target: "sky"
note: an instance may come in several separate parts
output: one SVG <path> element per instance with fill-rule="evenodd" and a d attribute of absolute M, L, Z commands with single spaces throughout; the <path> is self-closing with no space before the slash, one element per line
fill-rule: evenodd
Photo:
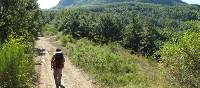
<path fill-rule="evenodd" d="M 51 8 L 55 6 L 59 3 L 60 0 L 38 0 L 39 7 L 42 9 L 47 9 Z"/>
<path fill-rule="evenodd" d="M 39 3 L 41 9 L 47 9 L 51 8 L 55 6 L 59 3 L 60 0 L 38 0 L 38 4 Z M 181 0 L 190 4 L 199 4 L 200 6 L 200 0 Z"/>
<path fill-rule="evenodd" d="M 190 4 L 199 4 L 200 6 L 200 0 L 181 0 Z"/>

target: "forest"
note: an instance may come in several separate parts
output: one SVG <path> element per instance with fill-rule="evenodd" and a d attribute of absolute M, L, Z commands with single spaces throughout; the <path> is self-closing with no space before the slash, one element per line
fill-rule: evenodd
<path fill-rule="evenodd" d="M 46 18 L 52 21 L 44 27 L 47 35 L 54 35 L 57 31 L 59 40 L 62 41 L 62 45 L 68 47 L 69 56 L 74 64 L 82 68 L 87 72 L 95 76 L 97 80 L 105 86 L 120 87 L 118 86 L 131 87 L 149 87 L 154 88 L 159 85 L 162 88 L 168 86 L 175 88 L 179 87 L 184 88 L 197 88 L 199 85 L 199 65 L 198 67 L 199 59 L 199 41 L 200 43 L 199 34 L 199 23 L 200 13 L 198 5 L 194 5 L 164 6 L 161 4 L 139 3 L 119 3 L 109 4 L 111 3 L 97 6 L 86 6 L 78 8 L 67 8 L 60 11 L 45 11 L 42 15 L 49 15 L 55 19 Z M 144 66 L 144 68 L 153 69 L 145 71 L 147 76 L 141 76 L 145 74 L 138 68 L 143 65 L 137 63 L 149 63 L 156 66 Z M 153 75 L 148 75 L 152 73 L 147 71 L 152 71 Z M 140 57 L 135 57 L 139 55 Z"/>
<path fill-rule="evenodd" d="M 68 2 L 63 2 L 66 0 L 61 0 L 57 7 L 47 10 L 41 10 L 35 0 L 1 0 L 0 3 L 0 88 L 27 88 L 32 87 L 34 79 L 34 45 L 39 33 L 43 34 L 47 37 L 56 36 L 55 41 L 61 41 L 61 45 L 67 49 L 67 54 L 71 62 L 76 66 L 88 74 L 97 81 L 97 84 L 101 87 L 122 88 L 120 87 L 129 88 L 198 88 L 200 85 L 200 5 L 190 5 L 178 0 L 163 0 L 163 2 L 151 0 L 130 0 L 125 1 L 130 3 L 124 3 L 120 0 L 115 1 L 109 0 L 105 4 L 104 0 L 97 1 L 97 0 L 76 1 L 72 0 Z M 62 8 L 65 6 L 69 6 L 71 5 L 75 5 L 74 7 L 70 7 Z M 81 6 L 76 6 L 76 2 Z"/>
<path fill-rule="evenodd" d="M 38 32 L 41 31 L 42 26 L 40 16 L 41 11 L 38 6 L 36 0 L 0 0 L 0 88 L 31 88 L 32 82 L 33 84 L 34 68 L 33 57 L 34 51 L 33 53 L 34 45 L 34 40 L 36 39 L 37 35 Z"/>

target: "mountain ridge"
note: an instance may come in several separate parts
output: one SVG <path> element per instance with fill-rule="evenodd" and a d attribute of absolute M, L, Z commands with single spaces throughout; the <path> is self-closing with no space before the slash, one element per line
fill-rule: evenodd
<path fill-rule="evenodd" d="M 173 5 L 188 4 L 186 3 L 181 0 L 60 0 L 60 1 L 56 7 L 56 8 L 60 8 L 72 6 L 80 6 L 86 4 L 91 5 L 100 4 L 104 3 L 102 4 L 113 3 L 128 2 L 134 2 L 149 3 L 158 4 L 169 5 Z"/>

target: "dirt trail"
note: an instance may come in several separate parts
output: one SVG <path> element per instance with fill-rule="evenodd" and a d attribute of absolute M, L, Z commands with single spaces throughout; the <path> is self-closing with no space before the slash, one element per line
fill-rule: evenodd
<path fill-rule="evenodd" d="M 56 49 L 56 46 L 55 46 L 48 41 L 47 40 L 45 37 L 38 37 L 40 38 L 36 41 L 36 45 L 35 48 L 39 51 L 39 55 L 37 56 L 36 61 L 39 64 L 36 67 L 36 71 L 38 72 L 39 76 L 39 83 L 37 87 L 38 88 L 56 88 L 55 85 L 53 76 L 53 72 L 50 68 L 50 61 L 55 49 Z M 64 88 L 95 88 L 92 84 L 91 80 L 78 69 L 74 66 L 71 63 L 68 59 L 66 55 L 65 57 L 66 61 L 65 64 L 65 68 L 63 70 L 62 85 L 66 87 Z"/>

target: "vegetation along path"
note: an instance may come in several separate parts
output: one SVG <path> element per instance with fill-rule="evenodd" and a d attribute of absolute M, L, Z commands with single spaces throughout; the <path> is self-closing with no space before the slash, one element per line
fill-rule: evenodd
<path fill-rule="evenodd" d="M 37 88 L 55 88 L 55 85 L 53 76 L 53 72 L 50 67 L 50 61 L 55 49 L 56 49 L 56 46 L 55 46 L 49 42 L 47 38 L 43 37 L 39 37 L 39 38 L 36 42 L 36 49 L 38 49 L 39 53 L 36 59 L 36 61 L 40 64 L 36 66 L 36 72 L 38 72 L 39 76 L 39 86 L 38 84 Z M 81 72 L 82 71 L 78 69 L 74 66 L 71 63 L 68 59 L 66 55 L 65 57 L 66 61 L 65 62 L 65 68 L 63 70 L 62 85 L 66 87 L 64 88 L 94 88 L 91 81 L 90 81 L 88 77 Z"/>

